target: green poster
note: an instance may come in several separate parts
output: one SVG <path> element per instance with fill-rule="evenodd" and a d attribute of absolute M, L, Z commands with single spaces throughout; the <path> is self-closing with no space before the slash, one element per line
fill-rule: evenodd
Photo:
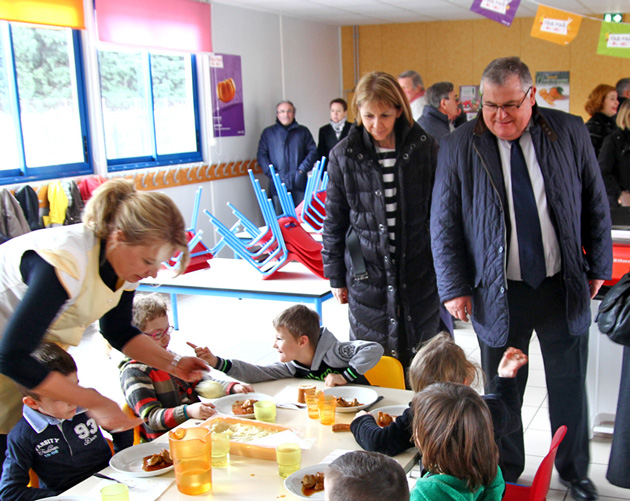
<path fill-rule="evenodd" d="M 630 25 L 626 24 L 612 23 L 602 22 L 601 30 L 598 45 L 597 53 L 601 55 L 605 55 L 630 58 Z"/>

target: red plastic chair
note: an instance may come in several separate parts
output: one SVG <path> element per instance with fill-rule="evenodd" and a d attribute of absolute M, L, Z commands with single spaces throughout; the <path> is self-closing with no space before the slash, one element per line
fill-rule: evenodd
<path fill-rule="evenodd" d="M 568 427 L 564 426 L 559 427 L 553 437 L 549 451 L 538 468 L 531 486 L 526 486 L 518 484 L 506 483 L 506 490 L 502 501 L 545 501 L 548 493 L 555 459 L 558 447 L 564 438 Z"/>

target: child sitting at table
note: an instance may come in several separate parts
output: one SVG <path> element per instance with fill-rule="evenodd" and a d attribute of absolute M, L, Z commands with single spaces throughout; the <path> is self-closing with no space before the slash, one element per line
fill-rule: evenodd
<path fill-rule="evenodd" d="M 438 382 L 454 382 L 468 385 L 473 384 L 481 370 L 473 363 L 469 361 L 461 347 L 457 345 L 448 333 L 442 332 L 421 346 L 410 365 L 408 379 L 412 390 L 417 393 L 431 384 Z M 527 356 L 515 348 L 507 348 L 498 368 L 498 376 L 495 381 L 495 393 L 481 396 L 491 411 L 495 442 L 499 445 L 502 437 L 518 429 L 520 422 L 520 399 L 516 383 L 516 375 L 520 367 L 527 363 Z M 372 415 L 364 411 L 358 412 L 351 424 L 351 431 L 357 441 L 364 449 L 394 456 L 413 446 L 411 424 L 414 409 L 408 408 L 386 427 L 379 426 Z"/>
<path fill-rule="evenodd" d="M 276 331 L 274 347 L 279 353 L 280 361 L 270 365 L 260 366 L 237 360 L 228 360 L 217 357 L 207 348 L 202 348 L 189 343 L 198 357 L 203 359 L 213 367 L 227 374 L 231 377 L 252 383 L 285 378 L 306 378 L 324 381 L 327 386 L 339 386 L 347 383 L 370 384 L 363 374 L 378 363 L 383 353 L 383 349 L 378 343 L 363 341 L 339 342 L 326 327 L 320 327 L 320 318 L 316 312 L 303 305 L 298 304 L 290 307 L 279 314 L 272 323 Z"/>
<path fill-rule="evenodd" d="M 22 499 L 39 499 L 57 495 L 82 481 L 107 466 L 112 454 L 111 450 L 94 419 L 88 416 L 85 410 L 59 400 L 41 396 L 33 391 L 18 385 L 23 395 L 23 417 L 9 433 L 7 450 L 0 483 L 0 499 L 7 501 Z M 78 382 L 77 367 L 72 357 L 56 343 L 42 342 L 31 355 L 51 371 L 59 372 L 74 383 Z M 36 473 L 39 479 L 39 488 L 28 487 L 30 468 Z"/>
<path fill-rule="evenodd" d="M 409 501 L 409 491 L 408 482 L 404 470 L 401 465 L 394 460 L 384 455 L 378 453 L 362 451 L 353 451 L 342 455 L 331 462 L 325 472 L 324 481 L 324 495 L 326 501 Z"/>
<path fill-rule="evenodd" d="M 456 500 L 501 501 L 506 486 L 498 465 L 499 451 L 493 439 L 493 427 L 490 412 L 483 399 L 473 389 L 466 385 L 451 383 L 434 383 L 413 396 L 412 407 L 414 415 L 413 424 L 413 434 L 415 443 L 422 455 L 422 463 L 428 472 L 417 480 L 410 497 L 410 501 L 441 501 L 445 499 Z"/>
<path fill-rule="evenodd" d="M 214 393 L 201 393 L 209 398 L 215 398 L 231 393 L 246 393 L 254 390 L 251 386 L 239 383 L 219 380 L 206 376 L 201 382 L 189 383 L 166 372 L 126 358 L 119 365 L 121 387 L 127 403 L 134 413 L 146 421 L 140 431 L 141 441 L 151 441 L 190 418 L 199 419 L 206 419 L 216 413 L 212 404 L 201 402 L 198 395 L 197 389 L 207 381 L 214 381 Z M 136 295 L 134 299 L 132 324 L 164 349 L 168 347 L 172 330 L 168 320 L 166 303 L 157 293 L 143 295 Z"/>

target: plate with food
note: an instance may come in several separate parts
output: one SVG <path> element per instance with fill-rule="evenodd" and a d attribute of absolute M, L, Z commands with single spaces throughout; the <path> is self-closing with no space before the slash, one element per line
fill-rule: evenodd
<path fill-rule="evenodd" d="M 393 405 L 391 406 L 386 406 L 379 408 L 371 410 L 370 413 L 374 418 L 379 426 L 384 427 L 389 425 L 409 407 L 408 405 Z"/>
<path fill-rule="evenodd" d="M 254 416 L 253 406 L 256 401 L 261 401 L 270 400 L 275 402 L 275 399 L 269 395 L 261 393 L 252 392 L 245 394 L 242 393 L 224 396 L 218 399 L 213 402 L 218 413 L 225 415 L 248 418 L 253 418 Z"/>
<path fill-rule="evenodd" d="M 335 387 L 324 389 L 325 394 L 334 395 L 337 399 L 337 403 L 336 412 L 349 413 L 358 411 L 374 403 L 378 397 L 377 392 L 371 388 L 354 386 L 339 386 Z"/>
<path fill-rule="evenodd" d="M 121 451 L 114 455 L 110 460 L 109 465 L 116 471 L 138 477 L 149 477 L 161 475 L 173 469 L 173 463 L 169 453 L 168 444 L 162 443 L 151 442 L 136 445 Z"/>
<path fill-rule="evenodd" d="M 285 479 L 284 484 L 286 490 L 298 497 L 315 501 L 324 501 L 323 481 L 325 471 L 328 466 L 325 462 L 303 468 L 295 472 Z"/>

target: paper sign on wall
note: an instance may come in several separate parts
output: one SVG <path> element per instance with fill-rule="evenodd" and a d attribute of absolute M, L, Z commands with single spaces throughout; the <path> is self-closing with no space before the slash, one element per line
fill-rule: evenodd
<path fill-rule="evenodd" d="M 214 137 L 241 136 L 245 134 L 241 67 L 241 58 L 237 55 L 219 54 L 213 53 L 209 59 L 212 93 L 212 110 Z"/>
<path fill-rule="evenodd" d="M 501 24 L 509 27 L 512 23 L 521 0 L 474 0 L 470 10 Z"/>
<path fill-rule="evenodd" d="M 531 36 L 559 44 L 566 45 L 570 43 L 578 33 L 582 18 L 581 16 L 542 5 L 539 5 L 532 27 Z"/>
<path fill-rule="evenodd" d="M 569 112 L 570 82 L 570 75 L 568 71 L 545 71 L 541 72 L 536 72 L 536 79 L 535 79 L 537 91 L 536 96 L 536 101 L 539 106 L 556 109 L 567 112 Z"/>
<path fill-rule="evenodd" d="M 624 24 L 602 22 L 598 46 L 597 53 L 601 55 L 605 55 L 630 58 L 630 25 Z"/>

